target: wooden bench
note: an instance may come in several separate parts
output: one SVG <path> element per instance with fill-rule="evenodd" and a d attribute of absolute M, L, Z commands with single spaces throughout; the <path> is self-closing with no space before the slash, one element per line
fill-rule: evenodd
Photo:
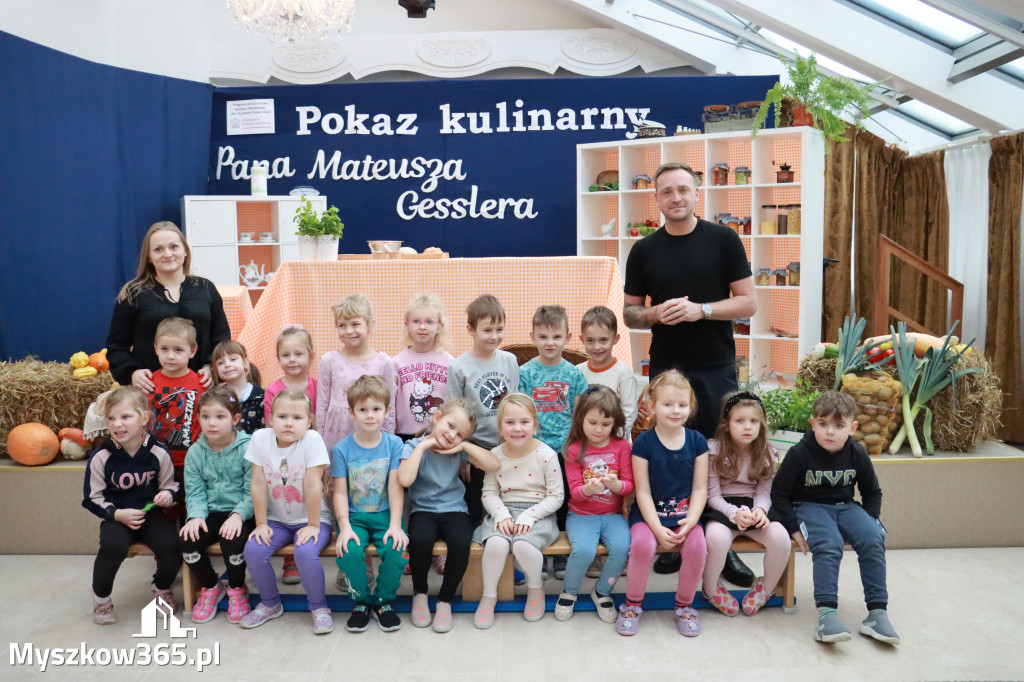
<path fill-rule="evenodd" d="M 482 594 L 481 560 L 484 546 L 475 542 L 471 544 L 470 561 L 461 583 L 461 597 L 467 601 L 478 601 Z M 795 594 L 794 569 L 796 544 L 794 544 L 785 570 L 775 591 L 776 595 L 782 597 L 784 611 L 788 613 L 795 611 Z M 498 601 L 510 601 L 514 599 L 513 559 L 510 554 L 498 583 Z M 188 563 L 182 566 L 184 610 L 189 613 L 198 596 L 199 587 L 194 583 Z M 543 550 L 545 556 L 568 556 L 571 551 L 571 545 L 565 532 L 561 532 L 555 542 Z M 733 540 L 732 549 L 739 552 L 764 552 L 764 546 L 742 535 Z M 133 544 L 130 549 L 128 556 L 151 554 L 150 548 L 141 544 Z M 434 556 L 447 554 L 447 547 L 445 541 L 436 541 L 433 551 Z M 290 544 L 278 550 L 274 556 L 293 556 L 295 547 Z M 322 557 L 336 557 L 335 543 L 331 541 L 321 554 Z M 221 556 L 221 549 L 217 542 L 206 549 L 209 556 Z M 371 542 L 366 548 L 367 556 L 376 557 L 378 552 Z M 597 556 L 607 556 L 607 550 L 602 544 L 597 547 Z M 658 554 L 677 550 L 659 547 Z"/>

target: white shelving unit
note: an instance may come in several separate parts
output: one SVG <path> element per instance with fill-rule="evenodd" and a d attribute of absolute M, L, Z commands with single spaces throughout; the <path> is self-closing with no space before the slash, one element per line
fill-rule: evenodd
<path fill-rule="evenodd" d="M 705 183 L 699 190 L 696 215 L 711 221 L 721 212 L 751 219 L 751 236 L 740 236 L 755 274 L 761 269 L 777 270 L 796 260 L 801 264 L 799 286 L 755 286 L 758 311 L 752 319 L 750 335 L 736 335 L 737 356 L 748 359 L 751 378 L 764 378 L 772 372 L 794 376 L 799 361 L 821 338 L 824 196 L 824 144 L 820 133 L 810 127 L 764 130 L 753 139 L 747 131 L 577 145 L 577 251 L 578 255 L 617 257 L 623 278 L 628 254 L 638 239 L 627 235 L 626 224 L 651 218 L 661 225 L 663 217 L 656 206 L 654 189 L 632 189 L 633 178 L 642 173 L 652 178 L 659 164 L 678 161 L 704 173 Z M 762 205 L 801 205 L 800 235 L 760 235 Z M 650 331 L 630 331 L 634 372 L 640 373 L 640 361 L 648 357 Z M 600 172 L 607 170 L 619 170 L 620 191 L 588 191 Z M 712 169 L 717 162 L 729 164 L 728 186 L 710 186 Z M 776 183 L 777 165 L 789 164 L 795 174 L 793 183 Z M 744 165 L 752 170 L 751 184 L 735 185 L 734 168 Z M 615 228 L 610 235 L 604 235 L 601 228 L 614 218 Z M 792 339 L 775 335 L 772 328 L 795 334 Z"/>
<path fill-rule="evenodd" d="M 184 196 L 181 201 L 182 218 L 184 233 L 192 252 L 191 272 L 211 280 L 218 285 L 244 285 L 238 268 L 253 262 L 270 272 L 276 270 L 283 261 L 298 260 L 298 245 L 293 218 L 301 203 L 300 198 L 288 196 L 243 196 Z M 315 209 L 322 212 L 326 209 L 326 196 L 309 197 Z M 274 241 L 258 242 L 260 232 L 269 232 L 275 235 Z M 240 242 L 242 232 L 254 232 L 254 242 Z M 265 286 L 250 287 L 250 291 L 261 291 Z"/>

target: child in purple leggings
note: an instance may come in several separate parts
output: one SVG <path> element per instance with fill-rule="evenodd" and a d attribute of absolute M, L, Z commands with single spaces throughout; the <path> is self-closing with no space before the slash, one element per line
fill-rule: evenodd
<path fill-rule="evenodd" d="M 261 596 L 261 603 L 240 622 L 242 628 L 254 628 L 284 613 L 270 558 L 281 547 L 294 542 L 294 555 L 312 616 L 314 634 L 325 634 L 333 631 L 333 621 L 326 601 L 324 572 L 318 556 L 331 539 L 332 517 L 323 495 L 322 479 L 329 462 L 328 452 L 320 435 L 311 429 L 312 405 L 307 395 L 301 390 L 285 389 L 274 397 L 271 409 L 270 428 L 259 429 L 251 438 L 244 458 L 253 464 L 252 499 L 256 526 L 245 547 L 245 558 L 252 579 Z"/>

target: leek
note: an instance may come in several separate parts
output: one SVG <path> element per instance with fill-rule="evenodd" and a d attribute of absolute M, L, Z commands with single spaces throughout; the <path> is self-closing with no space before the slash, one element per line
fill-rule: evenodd
<path fill-rule="evenodd" d="M 890 327 L 897 370 L 903 387 L 902 405 L 903 423 L 889 447 L 890 454 L 896 454 L 906 438 L 915 457 L 922 457 L 922 450 L 914 426 L 914 421 L 923 408 L 925 415 L 923 429 L 927 454 L 934 453 L 931 430 L 933 414 L 927 403 L 938 393 L 952 382 L 954 390 L 954 410 L 955 406 L 955 382 L 957 378 L 970 373 L 983 371 L 981 368 L 968 368 L 953 373 L 952 367 L 973 344 L 973 340 L 961 350 L 958 346 L 950 347 L 950 340 L 959 323 L 955 323 L 946 336 L 941 349 L 929 348 L 920 360 L 914 353 L 914 338 L 907 338 L 905 322 L 900 321 L 897 330 Z M 917 392 L 911 404 L 911 394 L 916 384 Z"/>

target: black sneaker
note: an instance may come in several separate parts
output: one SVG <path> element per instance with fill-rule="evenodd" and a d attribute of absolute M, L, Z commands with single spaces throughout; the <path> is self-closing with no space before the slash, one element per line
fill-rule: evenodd
<path fill-rule="evenodd" d="M 681 554 L 678 552 L 671 552 L 669 553 L 663 553 L 658 555 L 653 564 L 653 571 L 658 574 L 671 574 L 679 571 L 681 564 Z"/>
<path fill-rule="evenodd" d="M 357 604 L 351 613 L 346 624 L 346 629 L 351 632 L 362 632 L 367 629 L 370 619 L 370 607 L 366 604 Z"/>
<path fill-rule="evenodd" d="M 386 632 L 391 632 L 397 630 L 401 627 L 401 621 L 398 615 L 392 608 L 390 604 L 381 604 L 373 607 L 372 612 L 373 617 L 377 620 L 380 629 Z"/>

